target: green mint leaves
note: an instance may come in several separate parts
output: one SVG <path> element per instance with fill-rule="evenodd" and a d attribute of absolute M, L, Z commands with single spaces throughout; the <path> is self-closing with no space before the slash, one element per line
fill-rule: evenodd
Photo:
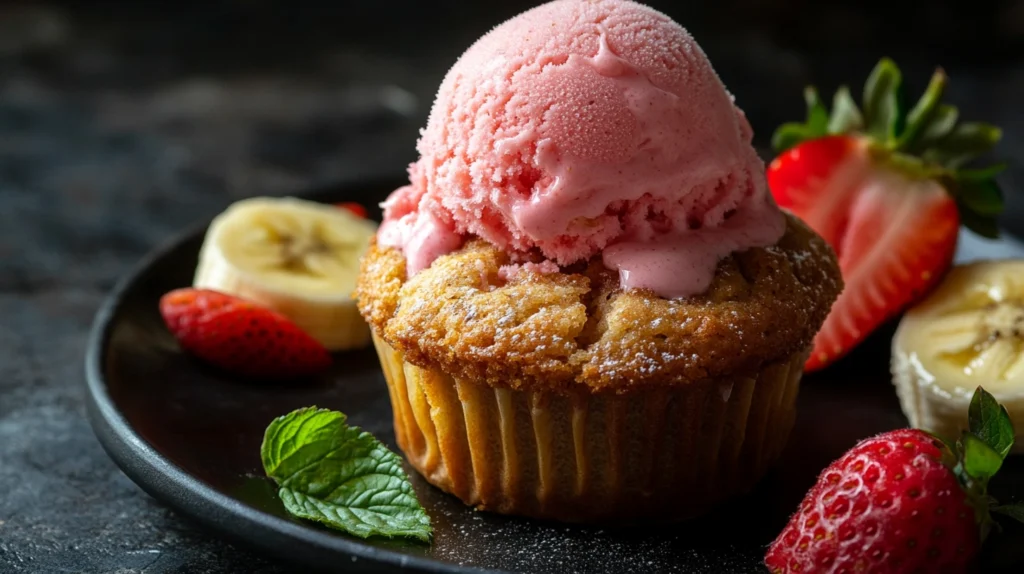
<path fill-rule="evenodd" d="M 402 466 L 401 458 L 368 433 L 346 424 L 346 416 L 339 412 L 311 407 L 298 410 L 274 420 L 267 428 L 261 450 L 261 457 L 266 474 L 280 486 L 279 496 L 290 513 L 363 538 L 374 536 L 414 538 L 426 542 L 431 540 L 432 530 L 428 516 L 417 500 Z"/>
<path fill-rule="evenodd" d="M 1003 211 L 1003 194 L 994 178 L 1003 166 L 977 170 L 963 169 L 966 165 L 992 150 L 1002 137 L 1001 129 L 988 124 L 975 122 L 960 122 L 957 108 L 942 102 L 949 79 L 941 68 L 935 71 L 925 91 L 915 105 L 908 110 L 904 102 L 901 71 L 892 60 L 883 57 L 870 74 L 863 89 L 861 108 L 854 102 L 848 87 L 842 86 L 834 94 L 831 113 L 823 103 L 814 87 L 805 88 L 807 116 L 804 122 L 788 122 L 779 127 L 773 135 L 772 146 L 780 153 L 803 142 L 832 135 L 858 135 L 869 139 L 876 157 L 913 177 L 939 180 L 957 202 L 963 224 L 979 235 L 992 238 L 999 236 L 995 218 Z"/>

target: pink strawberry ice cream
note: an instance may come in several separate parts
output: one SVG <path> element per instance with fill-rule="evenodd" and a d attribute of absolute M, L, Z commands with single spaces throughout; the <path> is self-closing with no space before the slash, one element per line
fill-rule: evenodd
<path fill-rule="evenodd" d="M 510 252 L 536 251 L 553 263 L 539 267 L 547 271 L 601 254 L 605 266 L 618 270 L 623 288 L 648 288 L 665 297 L 683 297 L 706 290 L 720 258 L 732 252 L 775 243 L 784 232 L 784 218 L 767 192 L 762 163 L 751 146 L 752 130 L 690 34 L 666 16 L 640 4 L 621 0 L 560 0 L 537 7 L 502 24 L 476 42 L 451 68 L 440 88 L 418 146 L 420 159 L 410 167 L 410 184 L 395 191 L 384 204 L 385 214 L 378 242 L 404 250 L 410 276 L 429 266 L 434 259 L 458 248 L 467 236 L 478 236 Z"/>

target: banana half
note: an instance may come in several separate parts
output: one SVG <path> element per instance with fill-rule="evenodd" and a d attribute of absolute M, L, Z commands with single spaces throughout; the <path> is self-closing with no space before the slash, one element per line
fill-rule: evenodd
<path fill-rule="evenodd" d="M 954 267 L 937 289 L 923 301 L 905 314 L 893 338 L 892 371 L 895 385 L 903 410 L 912 425 L 945 437 L 957 438 L 967 426 L 968 407 L 974 390 L 980 385 L 993 394 L 1006 408 L 1016 428 L 1015 452 L 1024 452 L 1024 259 L 980 262 Z"/>
<path fill-rule="evenodd" d="M 194 287 L 212 289 L 252 300 L 282 313 L 331 351 L 364 347 L 370 341 L 369 329 L 361 317 L 351 296 L 359 269 L 359 260 L 376 231 L 376 224 L 337 207 L 293 198 L 254 198 L 236 202 L 214 220 L 206 234 L 194 280 Z"/>

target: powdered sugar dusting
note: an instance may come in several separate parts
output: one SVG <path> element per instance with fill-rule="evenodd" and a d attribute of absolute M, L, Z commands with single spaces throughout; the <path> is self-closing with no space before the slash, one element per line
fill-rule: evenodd
<path fill-rule="evenodd" d="M 706 530 L 699 521 L 672 526 L 638 526 L 633 528 L 593 527 L 543 522 L 469 510 L 454 499 L 428 486 L 414 474 L 413 483 L 419 497 L 427 503 L 436 529 L 434 544 L 426 551 L 430 557 L 461 566 L 494 569 L 503 572 L 586 574 L 711 574 L 752 572 L 749 565 L 759 559 L 745 555 L 740 550 L 724 541 L 712 542 L 699 551 L 695 547 L 702 535 L 696 532 Z"/>

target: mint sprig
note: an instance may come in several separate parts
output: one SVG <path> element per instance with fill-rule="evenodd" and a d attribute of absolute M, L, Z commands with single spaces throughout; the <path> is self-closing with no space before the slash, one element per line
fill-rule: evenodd
<path fill-rule="evenodd" d="M 772 146 L 780 153 L 803 142 L 832 135 L 855 135 L 869 140 L 873 157 L 912 177 L 939 180 L 957 202 L 963 225 L 981 236 L 995 238 L 1000 234 L 995 219 L 1003 211 L 1003 194 L 995 178 L 1003 166 L 966 170 L 967 165 L 991 151 L 1003 136 L 999 127 L 977 122 L 959 122 L 959 113 L 956 107 L 942 102 L 949 79 L 942 69 L 937 69 L 920 99 L 908 111 L 903 95 L 902 72 L 891 59 L 882 58 L 865 81 L 860 109 L 855 103 L 847 86 L 841 86 L 834 95 L 831 113 L 824 105 L 813 85 L 805 89 L 807 116 L 804 122 L 791 122 L 781 125 L 773 135 Z"/>
<path fill-rule="evenodd" d="M 426 542 L 431 541 L 432 531 L 429 517 L 417 500 L 399 457 L 367 432 L 346 425 L 346 416 L 340 412 L 311 407 L 297 410 L 274 420 L 266 430 L 261 449 L 262 462 L 266 474 L 279 485 L 279 495 L 287 511 L 296 516 L 315 521 L 362 538 L 374 536 L 414 538 Z"/>

